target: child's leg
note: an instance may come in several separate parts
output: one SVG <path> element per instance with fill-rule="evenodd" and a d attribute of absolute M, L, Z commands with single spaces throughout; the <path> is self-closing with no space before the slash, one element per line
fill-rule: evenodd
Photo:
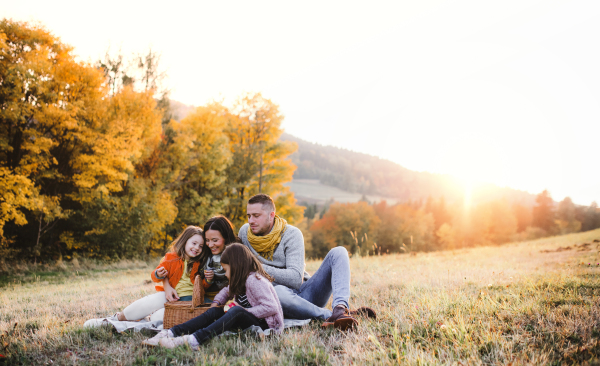
<path fill-rule="evenodd" d="M 156 311 L 150 315 L 150 320 L 151 322 L 158 321 L 163 321 L 164 319 L 164 315 L 165 309 L 163 308 Z"/>
<path fill-rule="evenodd" d="M 184 323 L 175 326 L 170 329 L 175 336 L 180 336 L 194 333 L 198 330 L 206 327 L 213 323 L 216 320 L 222 317 L 225 313 L 222 307 L 212 307 L 205 312 L 198 316 Z"/>
<path fill-rule="evenodd" d="M 259 326 L 264 329 L 268 328 L 264 319 L 259 319 L 240 306 L 235 306 L 215 321 L 200 329 L 194 332 L 193 335 L 200 345 L 215 336 L 232 329 L 244 329 L 254 325 Z"/>
<path fill-rule="evenodd" d="M 164 308 L 164 304 L 167 300 L 166 299 L 165 292 L 161 291 L 151 295 L 149 295 L 132 303 L 123 310 L 123 314 L 127 320 L 132 321 L 141 319 L 151 314 L 159 309 Z"/>

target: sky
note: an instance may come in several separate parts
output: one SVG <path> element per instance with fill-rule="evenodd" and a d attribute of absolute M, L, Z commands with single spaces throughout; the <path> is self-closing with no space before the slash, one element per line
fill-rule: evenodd
<path fill-rule="evenodd" d="M 332 145 L 385 158 L 413 170 L 455 175 L 468 183 L 488 182 L 536 193 L 548 188 L 555 201 L 570 196 L 575 203 L 588 205 L 594 200 L 600 203 L 600 171 L 598 160 L 600 149 L 600 1 L 430 1 L 242 1 L 181 1 L 168 3 L 155 1 L 105 1 L 97 4 L 78 1 L 0 1 L 0 16 L 25 21 L 39 22 L 73 47 L 81 60 L 97 60 L 109 47 L 122 49 L 123 53 L 142 52 L 150 47 L 161 53 L 173 99 L 192 105 L 202 105 L 213 99 L 231 100 L 245 92 L 260 92 L 278 104 L 285 117 L 282 128 L 299 138 L 325 145 Z"/>

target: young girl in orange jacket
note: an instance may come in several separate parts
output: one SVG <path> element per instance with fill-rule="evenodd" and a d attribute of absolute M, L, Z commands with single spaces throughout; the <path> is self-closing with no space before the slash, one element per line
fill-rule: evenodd
<path fill-rule="evenodd" d="M 189 226 L 171 243 L 171 250 L 162 259 L 157 267 L 151 274 L 152 281 L 163 284 L 154 286 L 158 292 L 138 300 L 128 306 L 121 312 L 117 313 L 117 318 L 121 321 L 130 321 L 139 320 L 151 314 L 151 320 L 162 320 L 164 313 L 164 302 L 169 301 L 188 301 L 192 299 L 194 279 L 200 271 L 201 266 L 207 258 L 206 250 L 202 250 L 204 246 L 203 230 L 195 226 Z"/>

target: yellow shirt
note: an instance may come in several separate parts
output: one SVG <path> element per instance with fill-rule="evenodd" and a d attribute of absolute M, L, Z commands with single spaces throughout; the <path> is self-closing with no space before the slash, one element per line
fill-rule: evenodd
<path fill-rule="evenodd" d="M 176 292 L 179 297 L 188 296 L 192 296 L 193 294 L 193 285 L 190 277 L 187 273 L 188 263 L 187 261 L 184 261 L 184 268 L 182 276 L 175 288 Z"/>

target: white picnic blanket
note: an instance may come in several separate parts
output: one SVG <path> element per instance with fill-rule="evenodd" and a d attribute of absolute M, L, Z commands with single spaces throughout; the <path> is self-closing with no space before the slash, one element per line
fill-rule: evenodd
<path fill-rule="evenodd" d="M 144 329 L 155 331 L 163 330 L 163 320 L 156 320 L 152 321 L 149 316 L 139 321 L 119 321 L 115 315 L 104 318 L 90 319 L 84 323 L 84 327 L 99 327 L 104 325 L 108 326 L 111 325 L 120 333 L 128 330 L 132 330 L 135 332 L 139 332 Z M 284 328 L 301 327 L 310 323 L 310 319 L 303 320 L 295 319 L 284 319 Z M 271 329 L 264 330 L 257 326 L 252 326 L 243 330 L 244 331 L 251 331 L 259 335 L 269 336 L 271 333 Z M 228 335 L 235 334 L 237 333 L 228 331 L 221 334 L 222 335 Z"/>

